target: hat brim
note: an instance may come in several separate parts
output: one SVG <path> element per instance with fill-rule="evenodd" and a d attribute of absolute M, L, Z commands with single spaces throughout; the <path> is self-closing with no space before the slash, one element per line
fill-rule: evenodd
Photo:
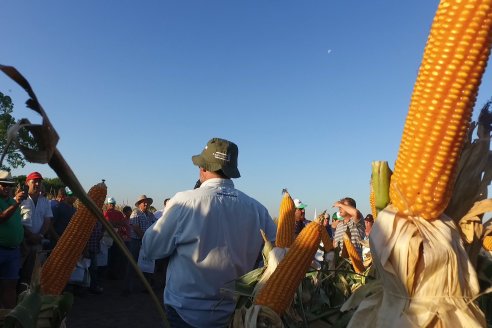
<path fill-rule="evenodd" d="M 139 200 L 135 203 L 135 206 L 139 207 L 138 206 L 139 204 L 145 200 L 147 200 L 149 202 L 149 206 L 153 203 L 153 199 L 151 198 L 147 198 Z"/>
<path fill-rule="evenodd" d="M 205 169 L 208 171 L 215 172 L 221 170 L 222 170 L 225 175 L 229 178 L 238 178 L 240 177 L 240 173 L 238 169 L 237 168 L 225 167 L 217 163 L 210 163 L 205 160 L 201 154 L 197 155 L 192 156 L 192 160 L 193 164 L 197 166 Z"/>
<path fill-rule="evenodd" d="M 0 180 L 0 183 L 5 184 L 11 185 L 15 185 L 16 183 L 15 181 L 7 180 Z"/>

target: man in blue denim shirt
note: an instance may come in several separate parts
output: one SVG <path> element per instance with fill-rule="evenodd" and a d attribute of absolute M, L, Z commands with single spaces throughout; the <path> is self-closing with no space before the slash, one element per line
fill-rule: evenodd
<path fill-rule="evenodd" d="M 260 229 L 264 231 L 270 240 L 274 240 L 276 233 L 276 227 L 266 208 L 257 201 L 235 188 L 231 178 L 241 177 L 237 165 L 238 147 L 233 143 L 224 139 L 212 138 L 201 154 L 192 157 L 193 163 L 198 166 L 201 184 L 199 188 L 178 193 L 171 198 L 161 219 L 149 228 L 144 235 L 142 247 L 149 258 L 157 259 L 170 256 L 164 299 L 169 321 L 172 327 L 226 327 L 236 306 L 231 295 L 221 293 L 220 289 L 230 282 L 253 269 L 263 244 Z"/>

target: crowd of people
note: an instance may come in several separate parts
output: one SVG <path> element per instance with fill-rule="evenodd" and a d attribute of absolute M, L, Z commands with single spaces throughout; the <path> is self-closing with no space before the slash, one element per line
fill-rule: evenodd
<path fill-rule="evenodd" d="M 229 282 L 252 270 L 258 263 L 264 241 L 259 231 L 263 230 L 270 241 L 274 242 L 276 235 L 276 225 L 265 207 L 261 203 L 235 188 L 233 179 L 241 177 L 238 167 L 238 148 L 236 144 L 225 139 L 213 138 L 207 144 L 201 153 L 192 157 L 193 164 L 197 166 L 199 178 L 194 189 L 180 192 L 164 200 L 162 210 L 151 212 L 153 199 L 144 195 L 138 197 L 132 209 L 129 205 L 119 209 L 113 197 L 107 197 L 104 207 L 104 215 L 130 252 L 137 263 L 151 262 L 153 267 L 145 272 L 152 285 L 154 273 L 166 275 L 163 302 L 171 327 L 226 327 L 235 307 L 234 296 L 226 294 L 220 289 Z M 23 285 L 29 284 L 36 261 L 36 255 L 42 250 L 50 251 L 57 243 L 76 211 L 76 200 L 69 188 L 60 188 L 55 199 L 50 200 L 43 194 L 41 173 L 33 172 L 26 177 L 25 187 L 14 191 L 15 183 L 9 172 L 0 170 L 0 265 L 1 307 L 12 308 L 16 303 L 16 298 Z M 88 292 L 99 294 L 104 292 L 101 275 L 108 279 L 121 279 L 123 295 L 129 295 L 135 291 L 139 283 L 135 271 L 126 259 L 121 249 L 109 238 L 99 221 L 93 230 L 83 255 L 84 259 L 90 259 Z M 349 230 L 353 243 L 361 254 L 367 255 L 367 240 L 373 221 L 371 214 L 363 217 L 352 198 L 347 197 L 331 204 L 339 210 L 331 216 L 326 211 L 323 222 L 335 246 L 343 248 L 342 238 L 345 231 Z M 296 235 L 310 222 L 305 217 L 306 204 L 295 198 Z"/>

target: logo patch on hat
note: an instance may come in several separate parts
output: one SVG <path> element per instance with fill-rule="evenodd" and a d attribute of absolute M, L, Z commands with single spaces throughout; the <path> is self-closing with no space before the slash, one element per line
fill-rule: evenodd
<path fill-rule="evenodd" d="M 213 155 L 216 159 L 222 160 L 228 162 L 230 161 L 230 154 L 223 153 L 219 152 L 214 152 Z"/>

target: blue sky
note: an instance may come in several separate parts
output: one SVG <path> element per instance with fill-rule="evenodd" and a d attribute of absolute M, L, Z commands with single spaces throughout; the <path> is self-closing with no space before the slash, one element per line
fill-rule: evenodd
<path fill-rule="evenodd" d="M 353 197 L 364 214 L 369 213 L 369 183 L 372 160 L 386 160 L 394 167 L 410 97 L 438 0 L 396 1 L 205 1 L 35 1 L 3 0 L 0 21 L 2 36 L 0 63 L 14 66 L 28 79 L 61 138 L 57 146 L 86 189 L 105 178 L 111 195 L 120 203 L 134 203 L 140 193 L 153 197 L 156 207 L 178 191 L 192 188 L 199 174 L 190 157 L 199 153 L 211 137 L 223 137 L 239 145 L 239 168 L 243 177 L 234 181 L 237 187 L 262 202 L 277 217 L 282 188 L 288 188 L 292 195 L 308 204 L 308 219 L 318 210 L 330 209 L 333 202 L 345 196 Z M 27 96 L 5 76 L 0 76 L 0 91 L 13 97 L 15 118 L 27 117 L 36 123 L 40 120 L 23 106 Z M 476 107 L 481 107 L 492 95 L 490 68 L 483 79 Z M 13 171 L 15 176 L 36 170 L 48 177 L 56 176 L 47 165 L 30 165 Z"/>

